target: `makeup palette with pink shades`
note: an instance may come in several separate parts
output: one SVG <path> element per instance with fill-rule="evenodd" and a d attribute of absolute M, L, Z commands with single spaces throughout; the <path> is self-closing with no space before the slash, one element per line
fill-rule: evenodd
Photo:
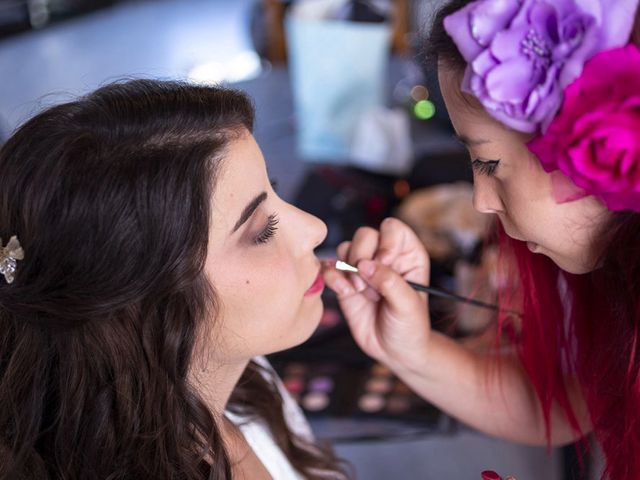
<path fill-rule="evenodd" d="M 343 365 L 339 363 L 325 362 L 316 363 L 294 361 L 286 363 L 274 363 L 274 368 L 278 371 L 287 390 L 309 416 L 322 416 L 362 418 L 383 418 L 411 422 L 434 424 L 438 422 L 441 412 L 416 395 L 385 366 L 375 363 L 368 366 Z"/>

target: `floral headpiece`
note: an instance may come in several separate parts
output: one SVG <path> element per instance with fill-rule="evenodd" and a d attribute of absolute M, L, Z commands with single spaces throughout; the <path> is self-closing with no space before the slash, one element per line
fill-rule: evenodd
<path fill-rule="evenodd" d="M 445 18 L 444 27 L 468 63 L 462 83 L 462 90 L 475 96 L 490 115 L 509 127 L 522 132 L 542 134 L 529 143 L 529 149 L 539 157 L 545 170 L 551 172 L 556 201 L 570 201 L 588 195 L 597 195 L 611 210 L 640 209 L 640 49 L 628 43 L 639 0 L 477 0 Z"/>
<path fill-rule="evenodd" d="M 2 239 L 0 239 L 0 274 L 3 274 L 7 283 L 13 283 L 17 264 L 17 260 L 24 260 L 24 252 L 16 236 L 12 236 L 6 246 L 2 245 Z"/>

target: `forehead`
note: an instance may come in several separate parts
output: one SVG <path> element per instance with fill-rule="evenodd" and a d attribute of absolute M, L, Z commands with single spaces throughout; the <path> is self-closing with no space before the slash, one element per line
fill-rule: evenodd
<path fill-rule="evenodd" d="M 212 214 L 215 225 L 224 225 L 228 230 L 234 225 L 245 206 L 250 202 L 260 193 L 265 190 L 268 180 L 264 159 L 260 149 L 253 137 L 247 130 L 237 136 L 233 136 L 226 147 L 215 184 L 212 201 L 213 205 Z"/>

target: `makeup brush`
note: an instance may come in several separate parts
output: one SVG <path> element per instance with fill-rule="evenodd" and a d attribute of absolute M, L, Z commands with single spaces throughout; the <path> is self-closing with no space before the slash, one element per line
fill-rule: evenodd
<path fill-rule="evenodd" d="M 500 310 L 498 306 L 462 296 L 437 288 L 423 285 L 409 281 L 407 282 L 414 290 L 449 299 L 496 311 Z M 337 270 L 353 273 L 359 273 L 357 268 L 342 261 L 338 260 L 334 263 Z M 508 310 L 504 310 L 512 314 L 521 315 L 517 312 Z"/>

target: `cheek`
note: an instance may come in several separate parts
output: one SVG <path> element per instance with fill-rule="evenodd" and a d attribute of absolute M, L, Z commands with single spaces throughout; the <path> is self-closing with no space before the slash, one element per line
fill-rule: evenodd
<path fill-rule="evenodd" d="M 518 232 L 528 240 L 534 241 L 557 227 L 556 223 L 557 205 L 549 193 L 545 179 L 538 176 L 533 172 L 527 172 L 532 175 L 527 179 L 517 177 L 516 181 L 504 182 L 501 188 L 501 195 L 508 219 Z"/>
<path fill-rule="evenodd" d="M 300 288 L 293 263 L 286 258 L 275 256 L 262 256 L 262 258 L 246 258 L 236 264 L 236 268 L 227 270 L 216 286 L 225 314 L 225 321 L 242 329 L 247 327 L 262 330 L 266 328 L 272 328 L 293 314 L 296 309 L 294 305 L 300 301 Z"/>
<path fill-rule="evenodd" d="M 567 243 L 574 246 L 576 254 L 590 262 L 597 256 L 597 239 L 601 234 L 604 227 L 610 218 L 610 212 L 596 202 L 591 198 L 585 198 L 574 202 L 566 203 L 567 209 L 572 208 L 565 214 L 566 220 L 564 226 L 569 235 L 566 239 Z"/>

